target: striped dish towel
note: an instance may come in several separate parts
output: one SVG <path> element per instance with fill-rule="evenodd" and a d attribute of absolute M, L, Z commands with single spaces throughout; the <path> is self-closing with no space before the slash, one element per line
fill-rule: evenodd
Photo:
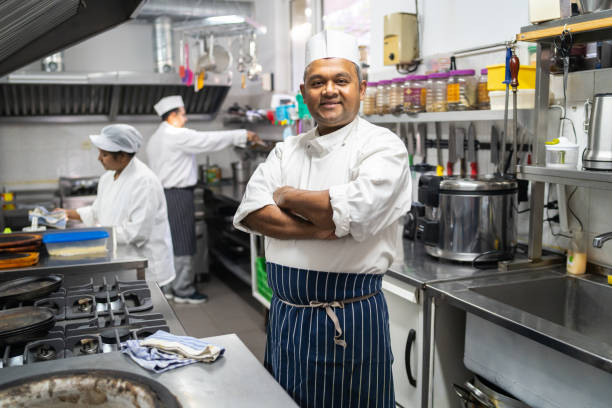
<path fill-rule="evenodd" d="M 142 367 L 149 370 L 159 373 L 197 362 L 212 362 L 225 352 L 224 348 L 192 337 L 184 336 L 176 336 L 163 331 L 157 331 L 156 333 L 142 340 L 129 340 L 121 344 L 121 351 L 126 354 Z"/>

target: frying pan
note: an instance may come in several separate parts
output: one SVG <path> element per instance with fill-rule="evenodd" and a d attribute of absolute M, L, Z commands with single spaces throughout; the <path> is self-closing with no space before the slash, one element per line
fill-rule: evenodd
<path fill-rule="evenodd" d="M 42 235 L 30 234 L 2 234 L 0 237 L 0 248 L 6 248 L 30 246 L 38 244 L 39 246 L 42 239 Z"/>
<path fill-rule="evenodd" d="M 18 253 L 0 253 L 0 269 L 5 268 L 9 268 L 24 267 L 34 265 L 38 262 L 39 258 L 39 253 L 35 252 L 20 252 Z"/>
<path fill-rule="evenodd" d="M 44 297 L 44 296 L 57 290 L 60 286 L 62 282 L 62 277 L 57 275 L 49 275 L 47 276 L 30 276 L 0 283 L 0 304 L 14 301 L 19 302 Z"/>
<path fill-rule="evenodd" d="M 15 308 L 0 311 L 0 344 L 12 344 L 19 343 L 31 340 L 35 338 L 44 336 L 55 323 L 55 316 L 52 310 L 45 307 L 26 306 L 24 307 Z"/>

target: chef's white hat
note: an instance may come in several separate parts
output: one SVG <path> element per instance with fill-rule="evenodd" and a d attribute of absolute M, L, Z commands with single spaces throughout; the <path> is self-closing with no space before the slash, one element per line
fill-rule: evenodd
<path fill-rule="evenodd" d="M 309 39 L 306 45 L 306 56 L 305 65 L 307 66 L 315 60 L 325 58 L 343 58 L 359 65 L 360 56 L 357 39 L 353 36 L 340 31 L 332 30 L 323 30 Z"/>
<path fill-rule="evenodd" d="M 101 131 L 99 135 L 89 135 L 90 139 L 93 144 L 100 149 L 110 152 L 117 152 L 121 151 L 129 153 L 136 153 L 142 145 L 143 138 L 139 131 L 130 125 L 124 124 L 113 124 L 104 127 Z"/>
<path fill-rule="evenodd" d="M 182 97 L 179 95 L 172 96 L 168 96 L 161 99 L 154 106 L 156 113 L 160 116 L 172 110 L 177 108 L 184 107 L 184 103 Z"/>

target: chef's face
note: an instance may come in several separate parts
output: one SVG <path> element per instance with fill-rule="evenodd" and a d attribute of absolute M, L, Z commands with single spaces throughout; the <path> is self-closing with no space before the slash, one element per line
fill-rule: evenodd
<path fill-rule="evenodd" d="M 168 118 L 168 122 L 172 125 L 176 127 L 180 128 L 184 127 L 187 122 L 187 118 L 186 113 L 184 107 L 180 107 L 177 112 L 172 113 Z"/>
<path fill-rule="evenodd" d="M 98 159 L 102 164 L 105 170 L 117 171 L 121 171 L 125 166 L 126 162 L 127 155 L 123 154 L 114 154 L 105 150 L 99 149 L 99 154 Z M 127 162 L 129 162 L 129 159 L 127 159 Z"/>
<path fill-rule="evenodd" d="M 304 84 L 300 86 L 302 94 L 311 114 L 317 123 L 320 135 L 332 132 L 350 123 L 358 114 L 361 100 L 365 93 L 366 86 L 365 81 L 359 81 L 355 66 L 352 62 L 342 58 L 326 58 L 313 61 L 306 69 Z"/>

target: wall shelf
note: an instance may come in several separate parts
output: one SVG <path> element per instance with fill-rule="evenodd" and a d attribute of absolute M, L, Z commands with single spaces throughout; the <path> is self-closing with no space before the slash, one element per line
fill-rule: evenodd
<path fill-rule="evenodd" d="M 235 275 L 241 280 L 248 285 L 251 286 L 251 279 L 249 265 L 248 261 L 244 262 L 238 262 L 225 255 L 215 248 L 211 248 L 210 251 L 213 256 L 226 268 Z"/>
<path fill-rule="evenodd" d="M 539 41 L 552 42 L 554 37 L 559 36 L 566 27 L 572 33 L 573 37 L 574 43 L 600 41 L 612 38 L 612 10 L 607 10 L 603 11 L 590 13 L 533 25 L 522 27 L 520 33 L 516 35 L 516 40 L 520 41 L 535 42 Z"/>
<path fill-rule="evenodd" d="M 578 186 L 580 187 L 601 189 L 608 190 L 612 190 L 612 172 L 598 171 L 577 170 L 561 169 L 538 166 L 519 166 L 517 168 L 517 178 L 522 179 L 539 182 Z"/>
<path fill-rule="evenodd" d="M 397 115 L 388 114 L 386 115 L 378 115 L 362 116 L 368 121 L 375 124 L 390 123 L 400 123 L 443 122 L 461 122 L 504 120 L 504 110 L 471 110 L 469 111 L 433 112 L 428 112 L 411 115 L 407 114 Z M 530 114 L 533 110 L 531 109 L 519 109 L 519 116 L 523 112 Z M 508 115 L 510 120 L 513 116 L 511 106 Z"/>

